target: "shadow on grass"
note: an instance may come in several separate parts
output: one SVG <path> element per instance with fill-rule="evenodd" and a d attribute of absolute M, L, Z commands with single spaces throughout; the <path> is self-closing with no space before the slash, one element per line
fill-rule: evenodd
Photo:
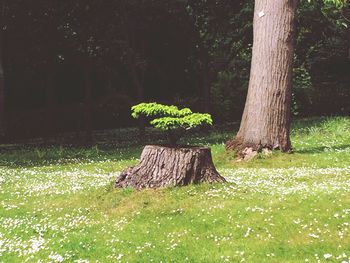
<path fill-rule="evenodd" d="M 0 153 L 0 167 L 5 166 L 10 168 L 29 167 L 36 167 L 52 165 L 86 164 L 94 162 L 105 161 L 114 161 L 132 160 L 140 157 L 141 147 L 106 149 L 102 149 L 97 146 L 89 148 L 65 147 L 52 147 L 29 148 L 12 150 Z"/>
<path fill-rule="evenodd" d="M 164 134 L 154 129 L 148 129 L 144 137 L 140 138 L 139 134 L 137 129 L 119 129 L 104 132 L 100 131 L 95 133 L 96 140 L 93 145 L 85 146 L 63 143 L 65 139 L 59 138 L 52 140 L 48 143 L 40 138 L 23 143 L 0 145 L 0 167 L 4 166 L 13 168 L 55 165 L 80 164 L 109 160 L 112 161 L 128 161 L 138 159 L 144 145 L 149 144 L 164 144 Z M 227 131 L 234 129 L 233 124 L 224 126 L 217 126 L 208 130 L 196 130 L 186 135 L 179 143 L 183 144 L 200 145 L 211 145 L 225 142 L 233 134 Z"/>
<path fill-rule="evenodd" d="M 0 166 L 13 167 L 26 167 L 71 164 L 81 164 L 108 160 L 113 161 L 128 161 L 138 159 L 144 145 L 149 144 L 162 144 L 165 142 L 163 133 L 151 128 L 147 128 L 145 136 L 140 137 L 138 130 L 135 128 L 128 128 L 126 129 L 121 129 L 101 131 L 97 131 L 93 134 L 96 140 L 93 145 L 83 147 L 80 145 L 71 144 L 70 137 L 66 138 L 59 137 L 50 139 L 49 141 L 40 138 L 20 143 L 4 145 L 0 145 Z M 179 142 L 180 144 L 201 145 L 212 145 L 225 143 L 228 139 L 232 138 L 239 127 L 239 122 L 221 125 L 217 125 L 209 129 L 199 129 L 186 133 L 186 136 Z M 348 120 L 344 122 L 344 117 L 322 117 L 318 118 L 299 119 L 293 122 L 293 135 L 307 135 L 313 132 L 319 133 L 328 128 L 331 133 L 336 126 L 329 128 L 331 124 L 338 121 L 342 124 L 347 124 Z M 315 147 L 299 150 L 295 148 L 295 153 L 307 154 L 320 153 L 326 151 L 327 147 L 314 145 Z M 350 147 L 349 144 L 335 145 L 332 150 L 343 150 Z"/>

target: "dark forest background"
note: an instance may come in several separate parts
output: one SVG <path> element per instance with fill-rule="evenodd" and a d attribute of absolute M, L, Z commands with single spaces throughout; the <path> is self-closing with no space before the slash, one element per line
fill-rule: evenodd
<path fill-rule="evenodd" d="M 5 106 L 3 110 L 4 121 L 1 128 L 6 131 L 2 137 L 4 141 L 50 135 L 68 131 L 87 131 L 137 125 L 130 117 L 130 106 L 142 101 L 152 101 L 189 107 L 196 111 L 211 112 L 216 123 L 239 121 L 243 110 L 248 85 L 252 42 L 253 1 L 209 0 L 74 0 L 69 1 L 47 0 L 1 0 L 1 49 L 5 80 L 3 89 Z M 294 65 L 293 116 L 338 115 L 350 115 L 350 8 L 339 10 L 325 4 L 321 1 L 302 1 L 298 11 L 297 30 L 297 46 Z"/>

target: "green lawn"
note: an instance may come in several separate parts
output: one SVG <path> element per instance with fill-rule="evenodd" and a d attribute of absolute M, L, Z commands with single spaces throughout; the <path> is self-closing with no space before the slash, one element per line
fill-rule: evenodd
<path fill-rule="evenodd" d="M 219 185 L 203 185 L 136 192 L 130 189 L 122 190 L 113 189 L 112 182 L 122 169 L 136 162 L 142 148 L 134 143 L 137 131 L 125 130 L 109 132 L 109 139 L 98 146 L 90 149 L 62 147 L 51 147 L 36 149 L 31 146 L 0 145 L 0 183 L 0 262 L 211 262 L 350 262 L 350 117 L 308 119 L 296 121 L 292 132 L 293 154 L 274 153 L 271 157 L 259 156 L 253 161 L 246 163 L 236 163 L 231 153 L 225 152 L 223 142 L 234 134 L 224 127 L 217 128 L 208 134 L 201 132 L 192 135 L 182 143 L 205 144 L 212 147 L 214 161 L 220 173 L 226 177 L 230 183 Z M 119 149 L 113 140 L 119 136 L 125 139 Z"/>

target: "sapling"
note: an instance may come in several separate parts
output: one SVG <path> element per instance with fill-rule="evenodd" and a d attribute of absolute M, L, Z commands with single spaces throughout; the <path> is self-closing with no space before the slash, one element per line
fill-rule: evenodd
<path fill-rule="evenodd" d="M 138 164 L 123 171 L 117 178 L 115 182 L 116 187 L 126 188 L 131 187 L 140 190 L 146 188 L 156 188 L 174 186 L 182 186 L 191 184 L 206 183 L 213 183 L 226 182 L 225 178 L 220 175 L 217 171 L 212 160 L 211 149 L 208 147 L 175 147 L 178 137 L 174 135 L 176 131 L 187 130 L 203 125 L 212 125 L 213 122 L 210 114 L 194 113 L 189 108 L 180 109 L 175 106 L 171 106 L 154 103 L 142 103 L 132 107 L 132 117 L 137 118 L 143 116 L 149 118 L 152 126 L 167 133 L 171 147 L 159 145 L 146 145 L 143 150 Z"/>
<path fill-rule="evenodd" d="M 171 105 L 165 105 L 153 102 L 151 103 L 141 103 L 132 107 L 131 109 L 132 113 L 131 114 L 133 118 L 138 118 L 144 116 L 150 118 L 150 124 L 154 127 L 158 129 L 167 133 L 168 140 L 171 146 L 176 146 L 178 140 L 180 136 L 180 131 L 188 130 L 204 125 L 212 125 L 213 121 L 211 115 L 206 113 L 194 113 L 188 108 L 179 109 L 177 106 Z"/>

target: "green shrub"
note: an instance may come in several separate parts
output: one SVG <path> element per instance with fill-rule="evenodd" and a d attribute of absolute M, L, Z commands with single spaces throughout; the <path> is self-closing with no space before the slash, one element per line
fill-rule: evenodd
<path fill-rule="evenodd" d="M 151 119 L 150 124 L 154 127 L 161 130 L 166 132 L 168 136 L 169 143 L 174 146 L 179 138 L 179 131 L 192 129 L 198 127 L 202 125 L 212 125 L 213 122 L 210 114 L 202 113 L 194 113 L 188 108 L 179 109 L 177 106 L 171 105 L 167 105 L 159 104 L 154 102 L 152 103 L 141 103 L 132 107 L 131 109 L 133 118 L 138 118 L 142 116 L 148 117 Z"/>

